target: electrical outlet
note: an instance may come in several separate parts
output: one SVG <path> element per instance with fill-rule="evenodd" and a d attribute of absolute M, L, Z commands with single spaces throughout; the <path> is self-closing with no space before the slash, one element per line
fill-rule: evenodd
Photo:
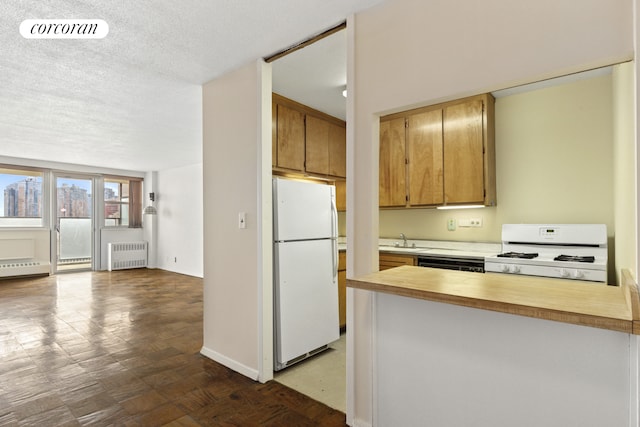
<path fill-rule="evenodd" d="M 447 220 L 447 227 L 448 231 L 455 231 L 456 229 L 456 220 L 453 218 Z"/>
<path fill-rule="evenodd" d="M 483 223 L 483 221 L 482 217 L 478 217 L 480 218 L 471 218 L 470 221 L 470 226 L 473 227 L 482 227 Z"/>
<path fill-rule="evenodd" d="M 481 217 L 479 218 L 475 217 L 477 218 L 462 218 L 458 220 L 458 226 L 461 227 L 482 227 L 482 222 L 483 222 Z"/>

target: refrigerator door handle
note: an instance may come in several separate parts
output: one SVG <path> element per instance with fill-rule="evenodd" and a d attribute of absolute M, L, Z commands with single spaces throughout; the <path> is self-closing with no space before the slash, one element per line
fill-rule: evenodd
<path fill-rule="evenodd" d="M 332 255 L 333 259 L 333 271 L 334 283 L 338 282 L 337 281 L 338 271 L 338 250 L 337 233 L 338 235 L 337 226 L 337 208 L 335 200 L 335 196 L 331 201 L 332 226 L 331 235 L 333 247 Z"/>

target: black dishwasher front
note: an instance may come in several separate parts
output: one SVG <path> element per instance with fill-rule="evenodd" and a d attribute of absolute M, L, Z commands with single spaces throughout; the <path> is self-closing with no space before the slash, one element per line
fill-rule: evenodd
<path fill-rule="evenodd" d="M 458 257 L 450 256 L 429 255 L 425 256 L 419 256 L 417 259 L 417 266 L 426 267 L 474 272 L 484 273 L 484 257 Z"/>

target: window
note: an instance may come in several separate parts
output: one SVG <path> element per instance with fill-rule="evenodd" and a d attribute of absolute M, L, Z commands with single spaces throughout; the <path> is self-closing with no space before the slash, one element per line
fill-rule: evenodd
<path fill-rule="evenodd" d="M 0 198 L 2 199 L 0 205 L 0 227 L 38 227 L 43 226 L 43 172 L 36 170 L 7 168 L 0 165 Z"/>
<path fill-rule="evenodd" d="M 104 183 L 104 210 L 105 226 L 127 226 L 131 228 L 141 227 L 142 223 L 142 202 L 141 198 L 142 194 L 142 181 L 138 179 L 120 178 L 105 178 Z"/>

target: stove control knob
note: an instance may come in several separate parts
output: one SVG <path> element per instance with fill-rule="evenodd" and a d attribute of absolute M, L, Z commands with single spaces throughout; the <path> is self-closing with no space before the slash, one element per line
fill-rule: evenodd
<path fill-rule="evenodd" d="M 501 264 L 499 268 L 500 268 L 501 272 L 508 273 L 509 271 L 509 266 L 505 265 L 506 264 Z"/>
<path fill-rule="evenodd" d="M 584 277 L 584 273 L 583 272 L 579 270 L 575 270 L 572 275 L 573 278 L 575 279 L 579 279 Z"/>
<path fill-rule="evenodd" d="M 569 273 L 566 269 L 562 268 L 564 269 L 560 269 L 560 276 L 564 278 L 569 277 Z"/>
<path fill-rule="evenodd" d="M 519 273 L 521 269 L 520 266 L 514 265 L 511 270 L 511 272 L 515 274 Z"/>

